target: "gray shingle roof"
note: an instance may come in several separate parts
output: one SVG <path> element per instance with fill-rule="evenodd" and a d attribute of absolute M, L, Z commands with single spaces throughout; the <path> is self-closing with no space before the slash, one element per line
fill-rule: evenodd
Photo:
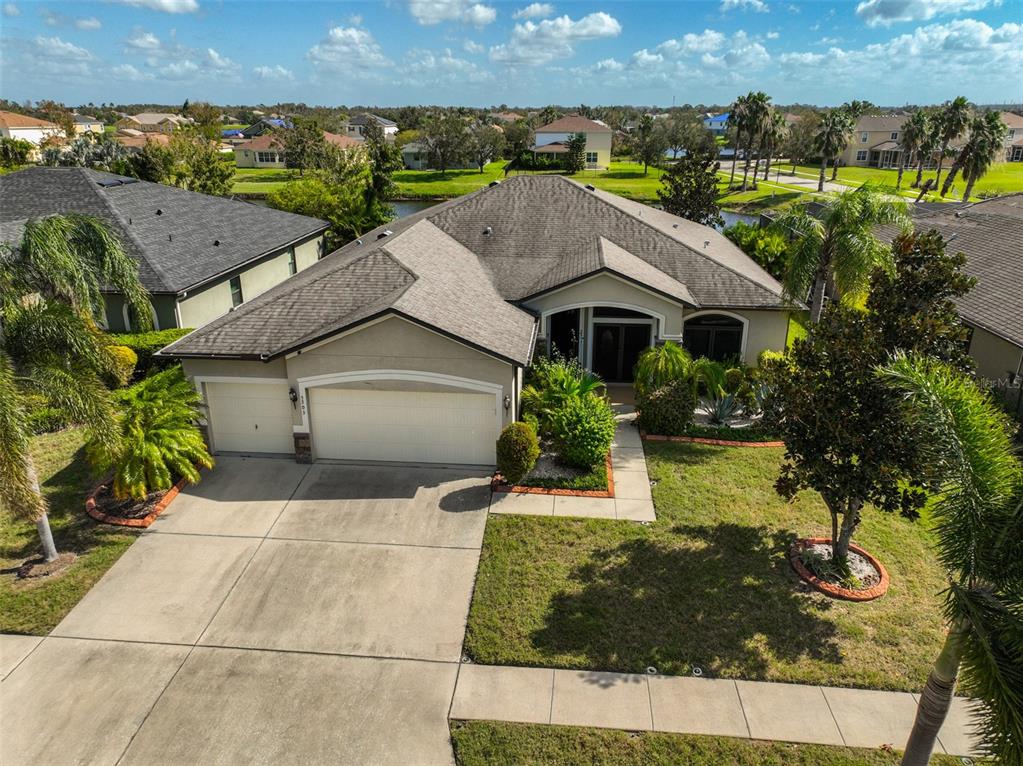
<path fill-rule="evenodd" d="M 937 230 L 948 242 L 948 251 L 962 251 L 967 257 L 966 271 L 978 280 L 975 288 L 958 301 L 959 310 L 965 320 L 1023 348 L 1023 194 L 1014 194 L 968 205 L 949 205 L 943 209 L 936 206 L 914 206 L 913 213 L 915 228 L 920 231 Z M 890 239 L 895 232 L 885 232 Z"/>
<path fill-rule="evenodd" d="M 13 239 L 26 219 L 73 212 L 102 217 L 113 226 L 128 253 L 139 262 L 140 280 L 151 293 L 174 293 L 187 290 L 295 242 L 308 239 L 328 228 L 324 221 L 238 201 L 196 193 L 161 184 L 150 183 L 83 168 L 31 168 L 0 177 L 0 235 Z"/>
<path fill-rule="evenodd" d="M 707 227 L 601 192 L 594 192 L 559 176 L 521 176 L 382 226 L 276 287 L 165 349 L 167 355 L 273 356 L 283 354 L 383 313 L 396 313 L 448 334 L 497 356 L 522 364 L 529 362 L 536 319 L 514 303 L 593 273 L 609 271 L 659 292 L 684 306 L 786 309 L 781 286 L 722 235 Z"/>

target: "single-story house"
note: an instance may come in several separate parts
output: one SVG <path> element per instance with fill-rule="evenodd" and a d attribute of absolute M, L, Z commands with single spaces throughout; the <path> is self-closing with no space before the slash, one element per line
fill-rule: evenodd
<path fill-rule="evenodd" d="M 711 132 L 716 136 L 723 136 L 727 131 L 730 113 L 728 112 L 717 114 L 706 113 L 702 121 L 703 127 Z"/>
<path fill-rule="evenodd" d="M 136 151 L 140 151 L 147 143 L 152 142 L 164 146 L 168 146 L 171 139 L 170 135 L 163 133 L 144 133 L 140 131 L 128 128 L 129 129 L 119 129 L 113 137 L 116 141 L 130 150 Z"/>
<path fill-rule="evenodd" d="M 384 135 L 385 139 L 390 141 L 394 139 L 398 132 L 398 126 L 396 122 L 373 114 L 365 113 L 350 118 L 345 125 L 345 135 L 356 140 L 364 140 L 366 128 L 371 122 L 376 122 L 381 128 Z"/>
<path fill-rule="evenodd" d="M 761 350 L 785 348 L 790 307 L 778 282 L 716 230 L 556 175 L 524 175 L 509 179 L 380 227 L 289 280 L 161 350 L 160 355 L 179 358 L 207 404 L 207 435 L 215 452 L 292 453 L 299 461 L 338 459 L 493 465 L 499 429 L 518 416 L 523 377 L 536 349 L 558 348 L 610 382 L 631 382 L 634 365 L 642 349 L 669 339 L 686 345 L 694 354 L 755 364 Z"/>
<path fill-rule="evenodd" d="M 83 168 L 48 168 L 38 167 L 0 176 L 0 240 L 19 242 L 26 220 L 61 213 L 79 213 L 104 218 L 118 236 L 127 253 L 138 261 L 140 280 L 151 296 L 153 322 L 157 328 L 198 327 L 241 305 L 315 263 L 323 256 L 323 235 L 329 224 L 324 221 L 239 201 L 196 193 L 169 186 Z M 112 332 L 132 329 L 132 319 L 121 294 L 109 290 L 105 294 L 105 324 Z"/>
<path fill-rule="evenodd" d="M 969 353 L 976 363 L 978 376 L 992 380 L 1016 380 L 1023 372 L 1023 258 L 1020 253 L 1023 240 L 1023 192 L 968 204 L 925 204 L 912 206 L 914 227 L 919 231 L 937 230 L 946 241 L 948 251 L 962 251 L 967 257 L 965 270 L 978 281 L 973 290 L 958 300 L 957 305 L 964 322 L 970 329 Z M 897 232 L 886 228 L 883 235 L 892 239 Z"/>
<path fill-rule="evenodd" d="M 72 115 L 75 133 L 80 134 L 88 133 L 101 134 L 104 132 L 104 125 L 102 121 L 95 117 L 76 113 Z"/>
<path fill-rule="evenodd" d="M 586 118 L 579 115 L 568 115 L 536 129 L 533 151 L 538 154 L 563 154 L 568 152 L 567 143 L 573 135 L 582 133 L 586 135 L 585 167 L 589 169 L 601 169 L 609 167 L 611 159 L 612 129 L 603 122 Z"/>
<path fill-rule="evenodd" d="M 170 113 L 150 113 L 146 112 L 134 115 L 127 115 L 119 120 L 115 124 L 117 128 L 133 129 L 146 133 L 161 133 L 170 134 L 180 127 L 193 124 L 193 120 L 178 114 Z"/>
<path fill-rule="evenodd" d="M 405 169 L 412 170 L 422 170 L 431 169 L 433 165 L 428 147 L 420 142 L 413 141 L 401 146 L 401 153 Z M 448 166 L 447 170 L 477 168 L 475 161 L 467 157 Z"/>
<path fill-rule="evenodd" d="M 263 133 L 255 138 L 233 146 L 236 167 L 243 168 L 283 168 L 287 167 L 284 149 L 276 133 Z M 359 148 L 364 143 L 343 135 L 331 133 L 324 131 L 324 137 L 327 142 L 343 149 Z"/>
<path fill-rule="evenodd" d="M 65 137 L 64 130 L 53 122 L 17 113 L 6 111 L 0 111 L 0 137 L 22 140 L 30 143 L 34 148 L 32 154 L 33 158 L 38 158 L 37 148 L 48 139 Z"/>
<path fill-rule="evenodd" d="M 263 118 L 241 130 L 240 133 L 242 137 L 249 139 L 269 133 L 275 130 L 284 128 L 291 127 L 291 123 L 282 118 Z"/>

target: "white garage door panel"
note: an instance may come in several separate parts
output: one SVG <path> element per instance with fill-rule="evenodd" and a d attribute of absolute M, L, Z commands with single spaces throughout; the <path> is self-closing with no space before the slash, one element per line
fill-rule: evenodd
<path fill-rule="evenodd" d="M 492 394 L 420 392 L 314 388 L 310 390 L 312 436 L 316 458 L 335 459 L 484 464 L 494 464 L 497 423 L 496 397 Z"/>
<path fill-rule="evenodd" d="M 294 451 L 292 431 L 292 406 L 289 398 L 287 382 L 262 384 L 248 383 L 206 383 L 206 399 L 209 406 L 212 435 L 215 450 L 261 453 L 290 453 Z"/>

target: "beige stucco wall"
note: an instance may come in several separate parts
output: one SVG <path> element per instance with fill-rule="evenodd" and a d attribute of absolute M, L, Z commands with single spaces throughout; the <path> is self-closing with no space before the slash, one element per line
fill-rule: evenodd
<path fill-rule="evenodd" d="M 789 313 L 784 311 L 736 309 L 724 311 L 707 310 L 707 313 L 722 313 L 742 317 L 747 321 L 744 337 L 744 347 L 743 362 L 748 365 L 755 366 L 760 353 L 765 350 L 784 351 L 787 337 Z M 693 316 L 697 312 L 688 312 L 686 316 Z"/>
<path fill-rule="evenodd" d="M 527 307 L 538 312 L 554 312 L 582 304 L 611 305 L 617 303 L 665 317 L 665 326 L 655 329 L 661 337 L 681 335 L 681 308 L 675 303 L 608 274 L 598 275 L 524 303 Z M 547 328 L 546 321 L 539 332 L 546 338 Z"/>
<path fill-rule="evenodd" d="M 287 374 L 292 386 L 298 390 L 298 379 L 334 373 L 370 370 L 405 370 L 435 373 L 501 385 L 504 395 L 514 400 L 515 369 L 511 365 L 398 317 L 390 317 L 350 333 L 330 342 L 289 357 L 287 361 Z M 359 386 L 391 390 L 397 388 L 393 382 L 382 381 Z M 418 383 L 412 386 L 415 390 L 445 390 Z M 301 413 L 296 413 L 295 425 L 301 425 Z M 511 422 L 510 412 L 505 412 L 504 423 Z"/>
<path fill-rule="evenodd" d="M 1005 380 L 1009 372 L 1019 372 L 1023 358 L 1023 349 L 985 330 L 974 327 L 969 349 L 969 354 L 976 362 L 978 375 L 984 378 Z"/>
<path fill-rule="evenodd" d="M 586 152 L 597 152 L 597 166 L 605 168 L 610 165 L 611 155 L 612 133 L 603 133 L 587 132 Z M 535 136 L 535 145 L 540 146 L 557 142 L 567 142 L 574 134 L 562 132 L 538 132 Z"/>
<path fill-rule="evenodd" d="M 178 304 L 180 327 L 199 327 L 226 313 L 232 306 L 229 275 L 220 281 L 188 296 Z M 243 300 L 248 301 L 289 278 L 289 251 L 285 249 L 275 256 L 259 263 L 240 273 Z M 311 239 L 295 246 L 297 271 L 307 268 L 317 261 L 323 236 Z"/>
<path fill-rule="evenodd" d="M 238 148 L 236 146 L 233 150 L 236 166 L 240 168 L 285 168 L 286 164 L 283 153 L 274 153 L 279 159 L 275 162 L 260 162 L 258 159 L 258 153 L 254 150 Z"/>
<path fill-rule="evenodd" d="M 182 363 L 185 375 L 191 379 L 197 376 L 204 377 L 244 377 L 255 378 L 282 379 L 287 378 L 286 365 L 284 358 L 279 358 L 268 362 L 233 360 L 194 359 L 183 359 Z"/>

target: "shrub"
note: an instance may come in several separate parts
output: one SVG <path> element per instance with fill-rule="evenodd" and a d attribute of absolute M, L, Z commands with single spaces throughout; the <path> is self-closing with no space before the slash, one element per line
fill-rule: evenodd
<path fill-rule="evenodd" d="M 740 368 L 733 367 L 725 371 L 725 381 L 724 390 L 729 393 L 737 393 L 744 383 L 746 377 L 744 371 Z"/>
<path fill-rule="evenodd" d="M 583 468 L 590 468 L 605 460 L 614 437 L 616 425 L 613 411 L 606 399 L 593 394 L 569 399 L 550 416 L 551 430 L 559 457 L 565 463 Z"/>
<path fill-rule="evenodd" d="M 178 476 L 196 483 L 200 477 L 197 466 L 212 467 L 213 463 L 195 421 L 199 415 L 200 397 L 178 366 L 159 372 L 118 393 L 117 397 L 123 410 L 118 437 L 112 445 L 94 441 L 87 446 L 88 458 L 99 471 L 113 471 L 113 493 L 115 497 L 142 499 L 151 492 L 170 488 Z"/>
<path fill-rule="evenodd" d="M 647 348 L 641 353 L 636 365 L 634 389 L 638 399 L 651 391 L 676 380 L 691 379 L 693 372 L 693 362 L 688 352 L 679 345 L 671 341 L 666 341 L 663 345 Z"/>
<path fill-rule="evenodd" d="M 497 459 L 497 468 L 506 481 L 515 485 L 524 478 L 535 465 L 540 453 L 537 433 L 532 425 L 524 422 L 513 422 L 504 428 L 499 436 L 496 447 Z"/>
<path fill-rule="evenodd" d="M 546 436 L 552 433 L 551 419 L 553 414 L 562 408 L 569 400 L 579 399 L 596 394 L 604 388 L 604 384 L 599 377 L 584 369 L 577 360 L 567 360 L 557 357 L 541 357 L 535 361 L 530 373 L 530 382 L 522 391 L 522 406 L 526 413 L 535 417 L 538 423 L 539 433 Z"/>
<path fill-rule="evenodd" d="M 171 359 L 154 358 L 153 355 L 162 348 L 189 333 L 192 329 L 186 328 L 170 328 L 170 329 L 139 333 L 112 334 L 109 336 L 113 344 L 127 347 L 136 353 L 137 359 L 135 367 L 135 375 L 136 379 L 145 377 L 154 371 L 166 368 L 176 362 Z"/>
<path fill-rule="evenodd" d="M 696 392 L 688 381 L 674 381 L 651 392 L 638 401 L 638 423 L 640 428 L 650 434 L 675 436 L 684 434 L 691 425 L 697 402 Z"/>
<path fill-rule="evenodd" d="M 129 346 L 117 345 L 111 345 L 106 348 L 112 362 L 111 379 L 112 385 L 125 386 L 130 381 L 138 360 L 137 354 Z"/>
<path fill-rule="evenodd" d="M 33 434 L 48 433 L 61 430 L 73 425 L 64 409 L 51 406 L 46 398 L 36 393 L 25 393 L 22 398 L 25 408 L 27 425 Z"/>
<path fill-rule="evenodd" d="M 723 233 L 757 263 L 776 279 L 780 279 L 784 276 L 789 259 L 787 239 L 781 232 L 771 228 L 765 228 L 739 221 Z"/>
<path fill-rule="evenodd" d="M 764 349 L 758 356 L 757 361 L 758 367 L 764 367 L 772 363 L 784 361 L 786 355 L 784 352 L 768 349 Z"/>

